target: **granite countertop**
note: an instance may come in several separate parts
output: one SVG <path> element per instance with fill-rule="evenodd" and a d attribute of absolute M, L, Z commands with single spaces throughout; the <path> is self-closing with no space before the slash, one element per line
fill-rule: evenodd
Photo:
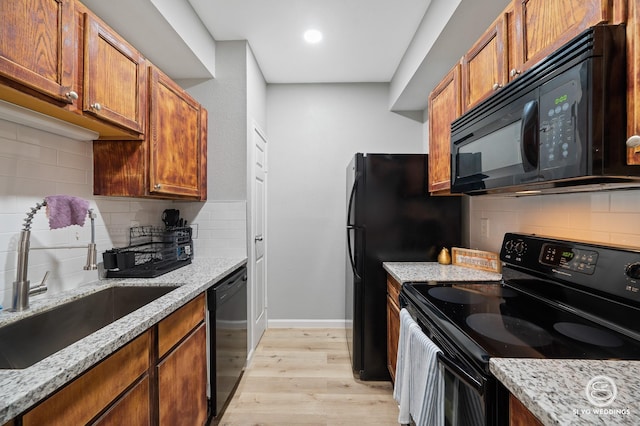
<path fill-rule="evenodd" d="M 191 264 L 156 278 L 142 279 L 105 279 L 84 285 L 74 290 L 43 300 L 32 301 L 30 309 L 23 313 L 0 312 L 0 326 L 10 323 L 61 304 L 113 286 L 172 286 L 179 285 L 176 289 L 122 318 L 35 364 L 25 369 L 7 370 L 0 370 L 0 425 L 6 422 L 35 404 L 126 344 L 164 318 L 247 262 L 245 257 L 239 258 L 195 258 Z"/>
<path fill-rule="evenodd" d="M 490 370 L 504 386 L 515 396 L 545 425 L 623 425 L 640 424 L 640 361 L 602 360 L 517 359 L 499 358 L 490 358 Z M 617 392 L 610 405 L 601 408 L 587 399 L 587 388 L 592 380 L 596 383 L 589 388 L 594 395 L 594 388 L 607 386 L 611 393 L 604 393 L 602 397 L 613 396 L 614 384 Z M 604 379 L 597 378 L 605 375 Z"/>
<path fill-rule="evenodd" d="M 436 262 L 384 262 L 383 267 L 389 274 L 401 284 L 406 282 L 415 281 L 498 281 L 502 278 L 501 274 L 493 273 L 455 265 L 443 265 Z"/>

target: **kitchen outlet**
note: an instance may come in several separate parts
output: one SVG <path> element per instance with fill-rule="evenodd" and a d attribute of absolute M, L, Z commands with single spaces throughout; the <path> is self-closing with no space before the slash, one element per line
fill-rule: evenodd
<path fill-rule="evenodd" d="M 188 226 L 190 226 L 192 230 L 192 240 L 193 240 L 197 239 L 198 235 L 198 224 L 192 224 Z"/>
<path fill-rule="evenodd" d="M 480 236 L 483 237 L 488 238 L 489 236 L 489 219 L 487 218 L 481 218 L 480 221 Z"/>

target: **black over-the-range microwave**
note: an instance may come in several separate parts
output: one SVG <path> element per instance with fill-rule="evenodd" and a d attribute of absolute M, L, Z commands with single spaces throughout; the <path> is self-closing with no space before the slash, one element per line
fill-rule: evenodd
<path fill-rule="evenodd" d="M 628 166 L 626 160 L 626 58 L 625 27 L 621 25 L 598 25 L 588 29 L 456 120 L 451 125 L 451 191 L 471 194 L 558 192 L 640 186 L 640 166 Z"/>

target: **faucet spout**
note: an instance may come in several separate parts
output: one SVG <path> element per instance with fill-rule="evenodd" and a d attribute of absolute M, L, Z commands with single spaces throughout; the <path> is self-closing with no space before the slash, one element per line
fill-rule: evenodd
<path fill-rule="evenodd" d="M 21 231 L 17 249 L 17 264 L 16 279 L 13 283 L 12 311 L 23 311 L 29 308 L 29 296 L 42 293 L 47 291 L 46 281 L 50 272 L 46 273 L 44 278 L 38 286 L 32 287 L 28 278 L 28 266 L 30 247 L 31 223 L 36 212 L 42 207 L 46 205 L 46 201 L 38 204 L 28 212 L 23 228 Z M 93 210 L 89 208 L 88 213 L 91 220 L 91 241 L 88 245 L 87 262 L 83 270 L 93 270 L 97 269 L 97 253 L 95 241 L 95 219 L 97 216 Z M 47 249 L 77 248 L 77 246 L 62 246 L 60 247 L 48 247 Z"/>

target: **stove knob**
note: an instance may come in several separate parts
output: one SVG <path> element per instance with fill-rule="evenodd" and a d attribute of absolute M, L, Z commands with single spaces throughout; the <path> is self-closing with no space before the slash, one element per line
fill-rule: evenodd
<path fill-rule="evenodd" d="M 505 249 L 508 251 L 512 251 L 514 246 L 514 244 L 512 240 L 508 240 L 505 244 Z"/>
<path fill-rule="evenodd" d="M 625 273 L 629 278 L 634 279 L 640 279 L 640 262 L 635 262 L 637 263 L 633 263 L 626 266 Z"/>
<path fill-rule="evenodd" d="M 515 245 L 515 250 L 518 255 L 522 255 L 524 252 L 526 248 L 526 246 L 523 241 L 518 241 Z"/>

